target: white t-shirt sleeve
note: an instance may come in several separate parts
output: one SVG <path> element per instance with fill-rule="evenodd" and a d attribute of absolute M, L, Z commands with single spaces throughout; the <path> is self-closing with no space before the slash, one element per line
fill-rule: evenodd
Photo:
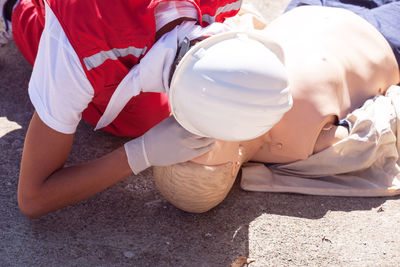
<path fill-rule="evenodd" d="M 59 132 L 67 134 L 71 134 L 75 132 L 83 111 L 92 100 L 94 92 L 93 88 L 87 78 L 77 55 L 68 40 L 61 26 L 50 8 L 46 5 L 46 19 L 45 26 L 40 41 L 37 55 L 28 89 L 30 98 L 40 118 L 46 125 Z"/>

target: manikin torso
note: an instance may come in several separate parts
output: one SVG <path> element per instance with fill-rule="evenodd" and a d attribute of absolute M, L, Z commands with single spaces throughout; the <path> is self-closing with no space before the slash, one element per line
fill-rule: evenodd
<path fill-rule="evenodd" d="M 268 35 L 282 47 L 285 57 L 285 64 L 294 101 L 293 106 L 283 117 L 264 137 L 265 143 L 252 159 L 257 161 L 282 163 L 305 159 L 312 154 L 318 137 L 323 129 L 331 129 L 332 125 L 351 111 L 359 107 L 367 99 L 375 95 L 384 93 L 389 86 L 399 82 L 399 70 L 393 52 L 385 39 L 375 28 L 362 18 L 349 11 L 342 9 L 311 6 L 303 6 L 286 13 L 266 27 L 264 34 Z"/>
<path fill-rule="evenodd" d="M 346 114 L 362 105 L 365 100 L 377 94 L 383 94 L 390 85 L 399 83 L 399 69 L 393 53 L 385 38 L 371 25 L 365 20 L 351 12 L 343 9 L 311 6 L 303 6 L 286 13 L 267 26 L 263 33 L 274 40 L 282 47 L 284 54 L 284 60 L 294 101 L 293 106 L 273 128 L 264 135 L 256 139 L 240 143 L 224 142 L 219 143 L 214 150 L 194 161 L 201 164 L 215 165 L 228 161 L 233 161 L 239 163 L 250 160 L 269 163 L 284 163 L 304 159 L 316 152 L 336 142 L 344 133 L 342 128 L 334 125 L 339 119 L 344 118 Z M 242 156 L 237 153 L 238 145 L 242 146 Z"/>

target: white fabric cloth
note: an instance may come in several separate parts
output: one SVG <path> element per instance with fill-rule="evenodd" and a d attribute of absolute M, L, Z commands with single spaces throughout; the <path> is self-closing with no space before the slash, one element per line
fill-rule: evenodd
<path fill-rule="evenodd" d="M 38 52 L 33 70 L 28 89 L 31 101 L 41 119 L 46 125 L 59 132 L 67 134 L 71 134 L 75 132 L 83 111 L 91 101 L 94 95 L 94 91 L 84 72 L 78 57 L 72 47 L 56 17 L 45 1 L 46 20 L 44 29 L 40 40 Z M 159 4 L 155 11 L 156 25 L 156 29 L 159 29 L 171 21 L 183 17 L 187 17 L 197 19 L 198 14 L 196 9 L 190 2 L 182 2 L 176 3 L 174 1 Z"/>
<path fill-rule="evenodd" d="M 349 114 L 346 119 L 350 122 L 350 132 L 348 137 L 320 152 L 312 155 L 308 159 L 287 164 L 278 164 L 266 166 L 264 164 L 250 163 L 244 166 L 242 175 L 241 186 L 244 190 L 270 192 L 287 192 L 318 195 L 347 196 L 390 196 L 400 194 L 400 162 L 399 158 L 400 140 L 400 86 L 391 86 L 385 96 L 380 96 L 366 101 L 362 107 Z"/>
<path fill-rule="evenodd" d="M 169 93 L 169 80 L 170 70 L 178 49 L 178 44 L 182 43 L 185 37 L 192 40 L 205 35 L 213 35 L 231 30 L 228 26 L 220 23 L 214 23 L 204 28 L 198 25 L 193 21 L 186 21 L 175 27 L 172 31 L 165 34 L 158 40 L 141 60 L 140 64 L 134 66 L 121 82 L 113 94 L 102 117 L 99 120 L 95 130 L 105 127 L 113 121 L 132 97 L 136 96 L 141 92 L 150 92 Z"/>

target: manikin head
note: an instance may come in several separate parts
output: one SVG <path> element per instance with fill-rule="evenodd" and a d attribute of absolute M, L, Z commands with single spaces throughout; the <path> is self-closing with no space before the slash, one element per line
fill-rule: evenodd
<path fill-rule="evenodd" d="M 154 167 L 153 172 L 155 179 L 156 186 L 164 197 L 172 204 L 178 208 L 185 211 L 195 213 L 200 213 L 205 212 L 216 206 L 225 199 L 235 180 L 237 174 L 232 174 L 233 164 L 229 163 L 213 166 L 204 165 L 192 162 L 185 162 L 183 163 L 162 167 Z"/>
<path fill-rule="evenodd" d="M 225 199 L 235 181 L 237 175 L 242 164 L 246 162 L 250 159 L 263 143 L 263 137 L 249 141 L 243 142 L 236 142 L 218 141 L 213 149 L 209 152 L 199 157 L 187 162 L 161 167 L 154 167 L 153 169 L 156 186 L 164 197 L 171 203 L 182 210 L 195 213 L 205 212 L 216 206 Z"/>

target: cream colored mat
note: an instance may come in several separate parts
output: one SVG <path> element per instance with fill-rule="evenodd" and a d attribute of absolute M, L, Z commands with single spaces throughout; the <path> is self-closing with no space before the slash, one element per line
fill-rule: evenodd
<path fill-rule="evenodd" d="M 241 186 L 244 190 L 272 192 L 289 192 L 318 195 L 353 196 L 388 196 L 400 194 L 400 168 L 399 164 L 400 132 L 400 86 L 391 86 L 385 96 L 380 96 L 366 101 L 364 105 L 347 116 L 347 120 L 351 123 L 349 136 L 331 147 L 313 155 L 307 159 L 288 164 L 277 164 L 267 167 L 263 164 L 249 163 L 243 167 Z"/>

